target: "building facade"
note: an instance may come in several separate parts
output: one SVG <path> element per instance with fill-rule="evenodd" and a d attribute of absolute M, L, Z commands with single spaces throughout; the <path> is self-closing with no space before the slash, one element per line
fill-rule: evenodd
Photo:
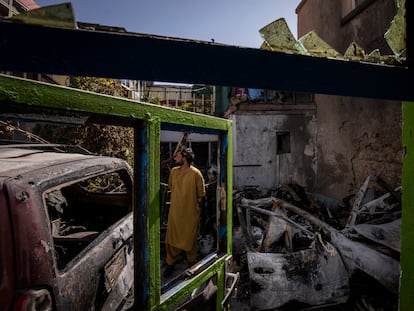
<path fill-rule="evenodd" d="M 379 176 L 385 180 L 393 187 L 401 185 L 402 162 L 403 150 L 401 135 L 402 127 L 401 102 L 361 98 L 341 97 L 315 94 L 317 126 L 316 131 L 316 163 L 317 169 L 315 191 L 337 198 L 342 198 L 357 191 L 368 175 Z M 367 55 L 377 48 L 382 55 L 388 55 L 393 54 L 384 37 L 397 11 L 397 1 L 383 0 L 342 0 L 338 1 L 304 0 L 298 5 L 296 11 L 298 18 L 298 37 L 300 38 L 313 30 L 326 42 L 343 55 L 353 41 L 363 48 Z"/>
<path fill-rule="evenodd" d="M 236 190 L 242 190 L 248 188 L 257 188 L 263 191 L 274 189 L 280 185 L 287 183 L 297 184 L 313 190 L 316 174 L 315 168 L 316 119 L 314 99 L 312 94 L 287 92 L 276 90 L 271 90 L 217 87 L 217 110 L 224 106 L 229 107 L 220 115 L 232 120 L 233 124 L 233 185 Z"/>

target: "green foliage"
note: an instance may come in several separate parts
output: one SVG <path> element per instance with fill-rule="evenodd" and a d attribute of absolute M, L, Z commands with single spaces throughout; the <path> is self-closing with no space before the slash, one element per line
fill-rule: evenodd
<path fill-rule="evenodd" d="M 149 103 L 157 105 L 160 105 L 160 99 L 158 97 L 154 97 L 150 96 L 147 94 L 143 96 L 142 95 L 141 101 L 146 102 L 144 103 Z"/>
<path fill-rule="evenodd" d="M 90 124 L 85 126 L 77 128 L 77 144 L 82 146 L 95 153 L 103 155 L 117 157 L 126 160 L 131 166 L 133 163 L 133 129 L 124 127 L 110 125 Z"/>
<path fill-rule="evenodd" d="M 116 96 L 123 97 L 128 97 L 128 93 L 126 89 L 122 88 L 120 81 L 112 79 L 103 78 L 87 77 L 76 77 L 71 80 L 71 86 L 79 89 L 91 91 L 97 93 Z"/>
<path fill-rule="evenodd" d="M 192 106 L 193 106 L 191 102 L 184 102 L 179 108 L 183 110 L 190 111 L 192 111 Z"/>
<path fill-rule="evenodd" d="M 108 174 L 91 178 L 83 182 L 82 182 L 81 186 L 86 190 L 90 192 L 107 193 L 111 192 L 112 193 L 127 192 L 126 186 L 121 177 L 116 173 Z"/>
<path fill-rule="evenodd" d="M 52 143 L 75 145 L 81 146 L 94 153 L 101 155 L 117 157 L 126 160 L 132 167 L 133 161 L 133 129 L 125 127 L 99 124 L 88 124 L 70 127 L 65 127 L 50 125 L 39 124 L 34 128 L 33 132 Z M 76 77 L 71 79 L 71 86 L 76 88 L 113 96 L 127 97 L 128 93 L 121 85 L 119 81 L 112 79 L 85 77 Z"/>
<path fill-rule="evenodd" d="M 95 153 L 108 156 L 112 156 L 124 159 L 131 165 L 133 164 L 133 129 L 118 126 L 94 124 L 90 124 L 83 126 L 76 127 L 75 138 L 75 143 Z M 74 87 L 81 89 L 103 94 L 122 97 L 128 97 L 128 92 L 121 85 L 120 81 L 112 79 L 88 77 L 76 77 L 74 80 Z"/>
<path fill-rule="evenodd" d="M 131 128 L 110 125 L 94 124 L 90 124 L 73 127 L 65 127 L 50 125 L 39 124 L 34 127 L 33 132 L 52 143 L 75 145 L 79 145 L 96 154 L 117 157 L 126 160 L 132 167 L 133 161 L 133 129 Z"/>

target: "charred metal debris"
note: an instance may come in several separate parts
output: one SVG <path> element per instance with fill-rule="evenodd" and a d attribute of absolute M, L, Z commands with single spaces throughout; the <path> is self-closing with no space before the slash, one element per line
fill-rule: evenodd
<path fill-rule="evenodd" d="M 380 177 L 368 176 L 358 192 L 341 200 L 336 200 L 317 193 L 306 193 L 304 188 L 296 184 L 284 184 L 264 194 L 258 188 L 248 188 L 234 194 L 234 224 L 233 241 L 234 269 L 240 271 L 241 278 L 237 294 L 232 304 L 240 310 L 398 310 L 398 300 L 400 269 L 401 203 L 401 187 L 392 188 Z"/>

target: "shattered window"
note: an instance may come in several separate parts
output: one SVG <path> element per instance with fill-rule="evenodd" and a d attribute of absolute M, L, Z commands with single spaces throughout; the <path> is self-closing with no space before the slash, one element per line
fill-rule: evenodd
<path fill-rule="evenodd" d="M 49 216 L 51 234 L 53 238 L 54 250 L 57 265 L 60 270 L 65 268 L 69 262 L 77 256 L 93 241 L 99 237 L 101 233 L 109 228 L 118 221 L 126 216 L 132 209 L 131 183 L 128 174 L 123 171 L 118 172 L 114 172 L 78 181 L 72 184 L 65 184 L 50 190 L 44 193 L 44 203 L 47 207 L 47 211 Z"/>

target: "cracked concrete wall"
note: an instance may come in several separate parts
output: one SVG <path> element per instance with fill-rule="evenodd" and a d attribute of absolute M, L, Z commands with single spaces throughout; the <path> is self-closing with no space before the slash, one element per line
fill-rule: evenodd
<path fill-rule="evenodd" d="M 403 153 L 401 131 L 401 102 L 370 99 L 316 95 L 318 124 L 317 125 L 317 168 L 316 191 L 332 197 L 342 198 L 357 191 L 368 175 L 379 175 L 393 187 L 401 186 L 402 157 Z"/>
<path fill-rule="evenodd" d="M 322 95 L 315 95 L 315 102 L 317 109 L 317 173 L 315 190 L 326 195 L 340 199 L 357 191 L 368 175 L 379 175 L 393 187 L 401 186 L 402 162 L 402 104 L 399 102 L 371 99 L 343 97 Z M 380 49 L 381 54 L 391 54 L 391 50 L 385 42 L 384 35 L 396 13 L 396 1 L 385 0 L 367 1 L 361 3 L 369 4 L 362 9 L 354 11 L 352 18 L 346 18 L 341 6 L 351 0 L 334 1 L 316 0 L 303 0 L 297 9 L 298 19 L 298 38 L 312 30 L 340 53 L 344 53 L 351 42 L 355 41 L 368 53 L 376 48 Z"/>
<path fill-rule="evenodd" d="M 253 112 L 238 112 L 231 116 L 233 122 L 233 177 L 234 187 L 240 190 L 247 186 L 258 186 L 262 189 L 269 189 L 277 187 L 280 183 L 297 183 L 312 190 L 315 182 L 316 124 L 315 112 L 290 114 L 283 114 L 271 111 Z M 277 154 L 277 132 L 290 133 L 290 153 Z"/>

